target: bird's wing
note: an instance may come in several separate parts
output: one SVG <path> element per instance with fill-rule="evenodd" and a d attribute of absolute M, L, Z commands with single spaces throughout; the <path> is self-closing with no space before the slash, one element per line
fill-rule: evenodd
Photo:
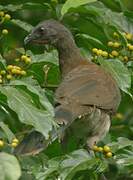
<path fill-rule="evenodd" d="M 59 86 L 56 92 L 56 98 L 59 103 L 68 105 L 74 102 L 77 104 L 84 106 L 89 105 L 93 105 L 100 108 L 107 110 L 111 110 L 116 111 L 114 110 L 118 107 L 120 100 L 120 93 L 116 83 L 109 74 L 105 72 L 102 68 L 94 64 L 88 65 L 81 65 L 77 67 L 67 74 L 60 85 Z"/>

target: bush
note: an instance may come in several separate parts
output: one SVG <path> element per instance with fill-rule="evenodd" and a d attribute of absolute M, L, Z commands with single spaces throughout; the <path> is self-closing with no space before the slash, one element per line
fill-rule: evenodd
<path fill-rule="evenodd" d="M 1 180 L 33 179 L 38 180 L 47 179 L 51 180 L 98 179 L 104 176 L 111 180 L 128 179 L 133 179 L 133 143 L 132 139 L 133 129 L 133 105 L 132 96 L 133 92 L 132 88 L 133 72 L 133 12 L 126 7 L 123 1 L 116 0 L 112 1 L 80 0 L 71 0 L 63 1 L 59 0 L 41 1 L 35 2 L 20 1 L 22 2 L 12 1 L 12 5 L 5 2 L 1 3 L 0 8 L 0 21 L 1 25 L 0 42 L 0 113 L 1 117 L 0 126 L 0 155 L 1 163 L 0 168 Z M 30 45 L 25 49 L 23 42 L 24 37 L 30 32 L 33 27 L 31 24 L 35 25 L 42 20 L 51 18 L 59 20 L 71 30 L 74 36 L 75 40 L 83 55 L 104 68 L 111 73 L 116 80 L 122 93 L 122 100 L 117 113 L 112 120 L 112 125 L 109 133 L 98 145 L 94 147 L 93 153 L 88 153 L 79 143 L 78 147 L 73 136 L 69 141 L 67 151 L 63 151 L 60 144 L 57 140 L 50 144 L 47 149 L 35 156 L 17 157 L 13 154 L 13 150 L 17 146 L 24 136 L 34 129 L 43 134 L 47 140 L 54 125 L 56 126 L 54 119 L 54 112 L 53 103 L 54 91 L 60 81 L 60 74 L 58 64 L 58 55 L 56 50 L 52 47 L 42 47 L 37 47 Z"/>

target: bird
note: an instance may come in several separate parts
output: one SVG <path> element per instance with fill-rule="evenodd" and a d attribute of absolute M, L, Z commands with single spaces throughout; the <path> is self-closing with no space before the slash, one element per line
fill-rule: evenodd
<path fill-rule="evenodd" d="M 55 120 L 59 126 L 58 130 L 53 129 L 50 134 L 51 136 L 51 141 L 53 141 L 59 137 L 63 139 L 65 137 L 65 133 L 66 129 L 71 129 L 75 137 L 80 139 L 82 137 L 88 149 L 92 149 L 94 145 L 104 138 L 109 131 L 110 128 L 112 115 L 115 114 L 120 103 L 121 99 L 121 95 L 120 90 L 115 80 L 112 75 L 100 66 L 82 56 L 80 50 L 76 44 L 73 36 L 69 29 L 60 22 L 56 20 L 50 19 L 42 22 L 38 24 L 24 40 L 24 44 L 30 43 L 42 45 L 48 44 L 53 46 L 58 51 L 59 63 L 59 67 L 61 75 L 61 81 L 55 92 L 55 101 L 57 102 L 55 108 Z M 46 140 L 41 133 L 33 130 L 29 136 L 25 137 L 18 147 L 16 147 L 15 152 L 19 154 L 36 154 L 46 148 L 50 142 L 50 140 Z"/>

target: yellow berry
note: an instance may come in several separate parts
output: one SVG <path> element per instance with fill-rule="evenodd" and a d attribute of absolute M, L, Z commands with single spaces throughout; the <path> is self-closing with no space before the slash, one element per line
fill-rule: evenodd
<path fill-rule="evenodd" d="M 111 152 L 107 152 L 106 155 L 107 158 L 111 158 L 112 157 L 112 153 Z"/>
<path fill-rule="evenodd" d="M 18 144 L 19 143 L 12 142 L 11 145 L 12 147 L 16 147 Z"/>
<path fill-rule="evenodd" d="M 109 146 L 106 145 L 103 147 L 103 151 L 106 152 L 110 152 L 111 150 Z"/>
<path fill-rule="evenodd" d="M 11 71 L 12 74 L 16 74 L 16 69 L 13 68 Z"/>
<path fill-rule="evenodd" d="M 21 59 L 17 58 L 16 57 L 15 62 L 19 62 L 20 60 Z"/>
<path fill-rule="evenodd" d="M 0 84 L 3 83 L 2 79 L 0 79 Z"/>
<path fill-rule="evenodd" d="M 21 74 L 21 70 L 17 69 L 16 70 L 15 68 L 11 70 L 11 73 L 14 74 Z"/>
<path fill-rule="evenodd" d="M 119 34 L 115 32 L 114 31 L 113 36 L 118 38 L 119 36 Z"/>
<path fill-rule="evenodd" d="M 2 140 L 0 140 L 0 147 L 3 147 L 4 145 L 4 141 Z"/>
<path fill-rule="evenodd" d="M 15 66 L 12 68 L 19 70 L 21 70 L 21 67 L 17 66 Z"/>
<path fill-rule="evenodd" d="M 9 74 L 5 77 L 9 80 L 13 79 L 12 78 L 12 75 L 10 74 Z"/>
<path fill-rule="evenodd" d="M 123 60 L 127 62 L 128 60 L 128 58 L 129 57 L 125 56 L 124 55 Z"/>
<path fill-rule="evenodd" d="M 6 71 L 5 70 L 1 70 L 0 73 L 1 75 L 5 75 L 6 73 Z"/>
<path fill-rule="evenodd" d="M 102 52 L 104 52 L 100 49 L 99 50 L 98 49 L 96 53 L 98 56 L 102 55 Z"/>
<path fill-rule="evenodd" d="M 1 17 L 4 16 L 4 12 L 2 11 L 0 11 L 0 15 Z"/>
<path fill-rule="evenodd" d="M 115 57 L 111 54 L 109 54 L 109 57 L 111 58 Z"/>
<path fill-rule="evenodd" d="M 31 58 L 27 57 L 27 59 L 25 61 L 26 64 L 29 64 L 31 62 Z"/>
<path fill-rule="evenodd" d="M 133 45 L 131 45 L 127 48 L 132 51 L 133 51 Z"/>
<path fill-rule="evenodd" d="M 120 43 L 116 42 L 114 42 L 113 47 L 117 48 L 120 47 Z"/>
<path fill-rule="evenodd" d="M 22 61 L 26 61 L 27 57 L 26 55 L 22 55 L 21 58 Z"/>
<path fill-rule="evenodd" d="M 127 43 L 127 47 L 130 48 L 128 47 L 132 45 L 129 43 Z"/>
<path fill-rule="evenodd" d="M 113 56 L 117 57 L 119 54 L 117 51 L 113 50 L 111 53 Z"/>
<path fill-rule="evenodd" d="M 107 57 L 108 57 L 108 52 L 104 51 L 102 52 L 102 56 Z"/>
<path fill-rule="evenodd" d="M 4 12 L 2 11 L 0 11 L 0 16 L 4 16 Z"/>
<path fill-rule="evenodd" d="M 2 77 L 2 75 L 0 75 L 0 80 Z"/>
<path fill-rule="evenodd" d="M 26 75 L 26 71 L 22 70 L 21 73 L 21 75 Z"/>
<path fill-rule="evenodd" d="M 2 32 L 3 35 L 7 35 L 8 34 L 8 30 L 7 29 L 3 29 Z"/>
<path fill-rule="evenodd" d="M 120 55 L 118 58 L 121 60 L 123 60 L 123 56 Z"/>
<path fill-rule="evenodd" d="M 109 41 L 108 44 L 108 46 L 113 46 L 114 43 L 111 41 Z"/>
<path fill-rule="evenodd" d="M 93 48 L 92 51 L 94 53 L 95 53 L 99 50 L 97 48 Z"/>
<path fill-rule="evenodd" d="M 11 18 L 12 17 L 8 14 L 5 14 L 4 19 L 6 20 L 10 20 Z"/>
<path fill-rule="evenodd" d="M 20 75 L 21 74 L 21 70 L 16 69 L 16 74 Z"/>
<path fill-rule="evenodd" d="M 132 38 L 132 34 L 129 33 L 128 32 L 125 36 L 127 40 L 131 40 Z"/>
<path fill-rule="evenodd" d="M 98 146 L 94 145 L 92 149 L 94 149 L 92 150 L 98 152 Z"/>
<path fill-rule="evenodd" d="M 103 148 L 102 147 L 98 147 L 98 151 L 101 152 L 103 152 Z"/>
<path fill-rule="evenodd" d="M 123 119 L 123 114 L 119 113 L 116 113 L 115 117 L 118 119 Z"/>
<path fill-rule="evenodd" d="M 9 70 L 13 69 L 13 65 L 8 65 L 7 68 L 7 70 Z"/>
<path fill-rule="evenodd" d="M 17 143 L 18 145 L 19 141 L 17 138 L 16 139 L 15 137 L 12 141 L 12 143 Z"/>

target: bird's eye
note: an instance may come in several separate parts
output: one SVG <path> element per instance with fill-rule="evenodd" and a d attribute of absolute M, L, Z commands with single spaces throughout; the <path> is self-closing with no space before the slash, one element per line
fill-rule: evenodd
<path fill-rule="evenodd" d="M 45 28 L 44 30 L 44 27 L 41 27 L 40 30 L 42 32 L 44 32 Z"/>

